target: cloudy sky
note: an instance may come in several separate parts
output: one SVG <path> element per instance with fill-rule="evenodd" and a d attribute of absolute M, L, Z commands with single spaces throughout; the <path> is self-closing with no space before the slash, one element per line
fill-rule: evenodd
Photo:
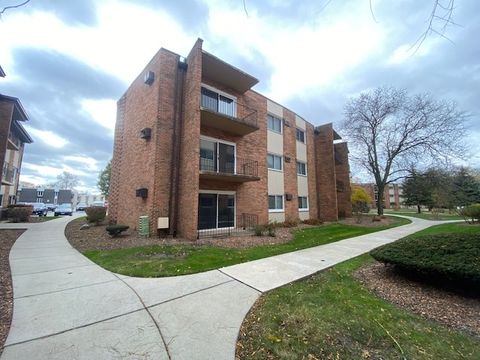
<path fill-rule="evenodd" d="M 449 98 L 457 101 L 461 109 L 470 113 L 468 142 L 473 151 L 467 163 L 480 168 L 480 40 L 480 2 L 476 0 L 456 0 L 453 19 L 457 25 L 446 28 L 447 39 L 432 33 L 415 52 L 412 47 L 425 30 L 434 0 L 372 1 L 373 17 L 368 0 L 245 0 L 245 9 L 243 0 L 123 0 L 68 0 L 32 0 L 25 7 L 5 11 L 0 21 L 0 63 L 7 75 L 0 83 L 0 93 L 20 98 L 30 117 L 27 127 L 35 142 L 27 147 L 22 168 L 21 180 L 41 184 L 52 181 L 64 170 L 78 175 L 81 180 L 80 189 L 95 192 L 98 173 L 111 158 L 117 99 L 161 46 L 186 56 L 197 37 L 203 38 L 205 49 L 258 78 L 260 82 L 254 89 L 288 107 L 316 125 L 328 122 L 338 124 L 342 121 L 344 104 L 349 97 L 381 85 L 391 85 L 407 89 L 411 93 L 430 91 L 438 98 Z M 0 0 L 0 8 L 22 2 L 18 0 Z M 435 21 L 434 29 L 440 30 L 442 23 Z M 445 6 L 450 0 L 440 0 Z"/>

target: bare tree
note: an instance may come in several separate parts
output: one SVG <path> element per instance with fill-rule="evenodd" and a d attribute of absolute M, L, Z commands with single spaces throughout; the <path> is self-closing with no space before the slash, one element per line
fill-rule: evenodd
<path fill-rule="evenodd" d="M 18 8 L 23 6 L 29 3 L 30 1 L 31 0 L 27 0 L 17 4 L 3 7 L 1 11 L 0 9 L 0 17 L 4 14 L 6 10 Z"/>
<path fill-rule="evenodd" d="M 383 216 L 383 200 L 384 190 L 387 185 L 404 177 L 412 166 L 422 164 L 426 165 L 441 161 L 448 161 L 456 157 L 460 158 L 463 154 L 463 138 L 465 134 L 464 123 L 467 116 L 464 112 L 459 111 L 455 102 L 451 101 L 439 101 L 434 99 L 428 94 L 409 96 L 405 90 L 400 90 L 389 87 L 379 87 L 369 92 L 363 93 L 357 98 L 349 100 L 345 107 L 345 119 L 343 125 L 344 132 L 351 144 L 352 152 L 352 160 L 363 167 L 374 177 L 378 190 L 377 213 Z"/>
<path fill-rule="evenodd" d="M 79 184 L 79 177 L 71 173 L 64 171 L 63 173 L 57 176 L 57 180 L 56 185 L 59 189 L 63 189 L 72 190 Z"/>

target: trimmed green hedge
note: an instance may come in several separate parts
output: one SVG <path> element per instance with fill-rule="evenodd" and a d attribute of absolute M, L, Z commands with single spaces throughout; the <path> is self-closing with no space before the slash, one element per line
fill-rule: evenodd
<path fill-rule="evenodd" d="M 476 286 L 480 286 L 480 235 L 473 233 L 443 233 L 445 234 L 426 235 L 413 238 L 404 238 L 373 250 L 370 253 L 375 259 L 384 263 L 395 265 L 401 269 L 405 270 L 426 276 L 437 282 L 445 281 L 451 283 L 457 283 L 462 286 L 468 284 Z"/>

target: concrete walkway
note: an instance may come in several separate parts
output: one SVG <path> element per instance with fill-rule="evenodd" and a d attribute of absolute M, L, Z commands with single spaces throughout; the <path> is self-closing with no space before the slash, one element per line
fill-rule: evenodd
<path fill-rule="evenodd" d="M 442 222 L 435 222 L 412 218 L 412 224 L 299 251 L 192 275 L 166 278 L 134 278 L 112 273 L 98 266 L 71 247 L 64 235 L 64 227 L 72 218 L 68 217 L 42 223 L 28 225 L 28 230 L 19 237 L 11 250 L 10 257 L 14 291 L 14 310 L 12 323 L 1 360 L 26 359 L 228 359 L 234 359 L 237 335 L 246 313 L 263 292 L 273 289 L 369 251 L 373 248 Z M 13 224 L 1 224 L 0 228 L 19 228 Z"/>

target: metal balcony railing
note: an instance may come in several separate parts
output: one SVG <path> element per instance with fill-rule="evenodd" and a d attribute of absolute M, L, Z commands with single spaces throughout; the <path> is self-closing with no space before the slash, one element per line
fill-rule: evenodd
<path fill-rule="evenodd" d="M 257 127 L 257 111 L 245 105 L 204 88 L 202 88 L 201 97 L 201 108 L 213 112 L 220 114 L 226 117 L 240 122 L 253 127 Z"/>
<path fill-rule="evenodd" d="M 245 159 L 237 157 L 232 159 L 212 159 L 200 158 L 200 171 L 204 171 L 222 174 L 223 175 L 227 174 L 257 177 L 258 175 L 258 161 Z"/>
<path fill-rule="evenodd" d="M 243 213 L 238 215 L 237 215 L 234 223 L 234 216 L 229 219 L 222 219 L 226 222 L 234 225 L 230 227 L 198 230 L 197 235 L 198 239 L 204 238 L 221 237 L 226 237 L 238 235 L 245 235 L 252 234 L 255 226 L 258 225 L 258 216 L 254 214 Z"/>
<path fill-rule="evenodd" d="M 21 146 L 21 142 L 20 139 L 11 132 L 10 132 L 8 136 L 8 138 L 11 142 L 12 143 L 18 148 L 22 147 Z"/>
<path fill-rule="evenodd" d="M 2 173 L 2 181 L 10 183 L 13 183 L 14 173 L 12 170 L 6 167 L 4 167 Z"/>

